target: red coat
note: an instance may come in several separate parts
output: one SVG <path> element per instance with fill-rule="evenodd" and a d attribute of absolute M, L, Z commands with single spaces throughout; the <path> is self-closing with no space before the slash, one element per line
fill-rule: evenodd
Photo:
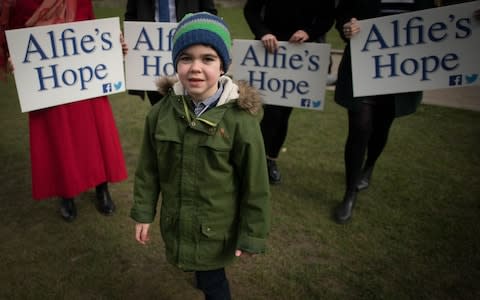
<path fill-rule="evenodd" d="M 127 173 L 120 141 L 108 97 L 99 97 L 57 106 L 50 108 L 29 112 L 31 166 L 32 170 L 32 186 L 33 198 L 37 200 L 55 196 L 64 197 L 73 197 L 103 182 L 117 182 L 127 178 Z M 25 23 L 43 0 L 16 0 L 16 5 L 10 19 L 12 28 L 23 28 Z M 76 21 L 94 19 L 92 4 L 90 0 L 78 0 Z"/>

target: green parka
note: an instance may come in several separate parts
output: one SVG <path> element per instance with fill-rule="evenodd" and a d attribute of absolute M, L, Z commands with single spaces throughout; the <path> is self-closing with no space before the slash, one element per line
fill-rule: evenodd
<path fill-rule="evenodd" d="M 220 79 L 225 89 L 217 105 L 197 118 L 180 82 L 170 78 L 159 81 L 159 92 L 165 96 L 160 102 L 153 106 L 146 119 L 143 143 L 135 176 L 134 201 L 130 216 L 138 223 L 150 223 L 154 221 L 158 199 L 161 192 L 160 227 L 166 250 L 167 261 L 184 270 L 211 270 L 223 267 L 232 261 L 236 248 L 251 253 L 263 253 L 270 222 L 269 188 L 265 152 L 257 115 L 261 112 L 260 98 L 256 90 L 244 84 L 236 84 L 229 78 L 224 76 Z"/>

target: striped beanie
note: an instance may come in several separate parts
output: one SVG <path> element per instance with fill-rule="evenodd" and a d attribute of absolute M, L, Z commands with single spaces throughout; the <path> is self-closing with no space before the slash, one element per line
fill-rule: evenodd
<path fill-rule="evenodd" d="M 231 45 L 232 45 L 230 33 L 226 24 L 220 17 L 207 12 L 189 13 L 178 23 L 173 39 L 172 59 L 176 70 L 178 58 L 182 51 L 193 45 L 200 44 L 211 46 L 215 49 L 222 62 L 223 69 L 226 73 L 231 61 Z"/>

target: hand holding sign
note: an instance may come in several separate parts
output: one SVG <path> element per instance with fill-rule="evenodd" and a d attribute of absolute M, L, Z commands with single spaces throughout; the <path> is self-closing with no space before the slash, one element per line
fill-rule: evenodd
<path fill-rule="evenodd" d="M 274 53 L 278 48 L 279 47 L 277 38 L 272 34 L 265 34 L 261 39 L 262 42 L 264 46 L 268 51 L 270 53 Z"/>
<path fill-rule="evenodd" d="M 360 32 L 360 26 L 356 18 L 352 18 L 351 20 L 343 25 L 343 30 L 344 36 L 348 39 L 350 39 L 358 33 Z"/>
<path fill-rule="evenodd" d="M 14 67 L 11 57 L 9 56 L 7 60 L 7 72 L 12 73 L 14 72 Z"/>

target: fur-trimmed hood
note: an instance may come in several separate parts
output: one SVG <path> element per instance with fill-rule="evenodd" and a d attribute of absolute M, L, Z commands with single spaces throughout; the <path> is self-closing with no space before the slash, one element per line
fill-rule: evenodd
<path fill-rule="evenodd" d="M 261 97 L 257 89 L 251 86 L 250 87 L 246 81 L 240 81 L 234 82 L 229 76 L 220 76 L 220 82 L 223 86 L 224 90 L 217 104 L 217 106 L 236 100 L 238 106 L 247 111 L 252 115 L 256 115 L 261 110 L 262 104 Z M 183 86 L 176 76 L 170 76 L 168 77 L 160 77 L 156 83 L 158 92 L 162 95 L 166 95 L 172 88 L 175 95 L 182 95 L 186 94 L 185 90 Z"/>

